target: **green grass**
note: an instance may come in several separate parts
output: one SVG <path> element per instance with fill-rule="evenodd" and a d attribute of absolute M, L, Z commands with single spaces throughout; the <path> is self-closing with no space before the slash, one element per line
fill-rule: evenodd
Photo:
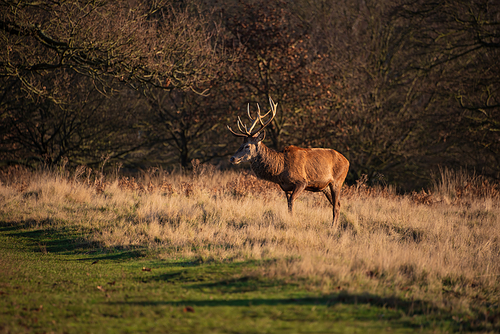
<path fill-rule="evenodd" d="M 204 261 L 200 258 L 182 259 L 161 259 L 156 252 L 145 248 L 106 249 L 82 241 L 82 232 L 69 229 L 33 229 L 29 223 L 8 224 L 0 222 L 0 333 L 251 333 L 384 333 L 390 331 L 394 333 L 427 332 L 450 332 L 468 328 L 468 324 L 459 317 L 444 313 L 421 301 L 410 301 L 397 297 L 388 298 L 361 292 L 354 295 L 337 286 L 326 292 L 315 288 L 306 279 L 291 281 L 271 279 L 248 274 L 255 267 L 264 265 L 262 261 L 228 262 Z"/>

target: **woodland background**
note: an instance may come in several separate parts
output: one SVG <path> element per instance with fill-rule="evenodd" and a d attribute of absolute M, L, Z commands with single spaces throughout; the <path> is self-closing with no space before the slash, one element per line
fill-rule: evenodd
<path fill-rule="evenodd" d="M 278 114 L 267 130 L 266 144 L 278 150 L 288 145 L 335 148 L 351 161 L 348 183 L 366 176 L 370 184 L 396 184 L 400 189 L 408 190 L 426 186 L 438 168 L 462 169 L 496 180 L 500 180 L 500 4 L 493 0 L 326 0 L 266 1 L 124 0 L 0 0 L 0 160 L 2 166 L 21 165 L 32 167 L 63 164 L 97 167 L 108 161 L 108 166 L 121 166 L 131 171 L 153 167 L 190 167 L 193 160 L 227 167 L 227 159 L 240 144 L 224 127 L 235 124 L 237 115 L 246 116 L 246 104 L 268 108 L 268 95 L 278 102 Z"/>

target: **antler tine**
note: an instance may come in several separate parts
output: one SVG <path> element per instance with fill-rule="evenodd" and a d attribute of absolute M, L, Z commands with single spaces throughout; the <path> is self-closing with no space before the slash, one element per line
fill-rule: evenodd
<path fill-rule="evenodd" d="M 272 113 L 272 115 L 266 123 L 262 126 L 261 130 L 263 129 L 271 123 L 274 118 L 276 114 L 276 110 L 277 104 L 276 102 L 275 104 L 271 97 L 269 97 L 270 105 L 271 105 L 271 109 L 267 112 L 265 116 L 267 116 L 271 111 Z"/>
<path fill-rule="evenodd" d="M 239 116 L 238 117 L 237 121 L 238 131 L 239 129 L 240 133 L 238 133 L 232 130 L 232 129 L 228 124 L 227 126 L 228 130 L 234 135 L 240 137 L 247 137 L 250 135 L 249 132 L 246 127 L 241 120 Z"/>
<path fill-rule="evenodd" d="M 249 104 L 248 102 L 247 107 L 247 113 L 250 120 L 254 121 L 255 120 L 251 117 Z"/>
<path fill-rule="evenodd" d="M 260 115 L 260 109 L 259 107 L 259 112 L 257 118 L 259 121 L 261 125 L 260 129 L 251 133 L 252 136 L 260 132 L 271 123 L 274 118 L 276 114 L 276 109 L 277 103 L 274 103 L 274 102 L 271 97 L 269 97 L 271 106 L 271 109 L 263 116 Z M 272 116 L 265 124 L 262 120 L 262 118 L 267 116 L 270 112 L 272 112 Z"/>
<path fill-rule="evenodd" d="M 269 110 L 265 115 L 261 115 L 261 112 L 259 104 L 257 104 L 258 108 L 258 116 L 257 116 L 262 127 L 264 124 L 262 120 L 262 118 L 266 117 L 269 113 Z"/>
<path fill-rule="evenodd" d="M 238 115 L 237 124 L 238 128 L 241 133 L 244 134 L 248 134 L 246 130 L 246 127 L 241 120 L 239 116 Z M 242 129 L 245 128 L 245 130 Z"/>
<path fill-rule="evenodd" d="M 270 111 L 268 111 L 265 115 L 261 115 L 260 112 L 260 107 L 259 110 L 257 111 L 259 111 L 258 115 L 259 121 L 262 127 L 263 125 L 264 127 L 264 122 L 261 120 L 264 118 L 268 115 Z"/>
<path fill-rule="evenodd" d="M 261 115 L 260 105 L 257 103 L 258 110 L 257 117 L 252 119 L 250 112 L 249 103 L 247 106 L 247 111 L 248 117 L 253 121 L 249 129 L 244 123 L 238 115 L 237 123 L 238 129 L 241 132 L 239 133 L 234 132 L 228 124 L 227 127 L 233 135 L 240 137 L 251 137 L 262 131 L 263 129 L 271 123 L 274 118 L 276 114 L 276 108 L 277 104 L 269 97 L 271 108 L 265 115 Z M 262 120 L 262 118 L 267 116 L 272 111 L 272 116 L 265 124 Z M 253 131 L 258 122 L 261 126 L 259 130 Z"/>
<path fill-rule="evenodd" d="M 255 121 L 257 118 L 262 126 L 264 123 L 262 121 L 262 117 L 266 117 L 269 112 L 265 115 L 263 116 L 260 114 L 261 112 L 259 103 L 257 103 L 258 111 L 258 113 L 256 119 L 255 119 L 251 117 L 250 110 L 249 111 L 249 106 L 248 104 L 247 111 L 248 115 L 251 120 L 255 122 Z M 254 124 L 250 130 L 251 131 L 256 124 L 257 123 L 254 123 Z"/>
<path fill-rule="evenodd" d="M 252 135 L 258 132 L 258 131 L 252 134 L 252 131 L 256 125 L 260 120 L 260 115 L 255 119 L 254 119 L 252 124 L 251 125 L 249 131 L 248 129 L 248 133 Z"/>
<path fill-rule="evenodd" d="M 257 123 L 258 121 L 258 119 L 255 119 L 250 126 L 251 127 L 247 130 L 247 134 L 251 135 L 249 136 L 253 135 L 252 132 L 252 131 Z M 247 129 L 246 127 L 245 125 L 245 129 Z"/>
<path fill-rule="evenodd" d="M 227 126 L 228 130 L 235 136 L 240 137 L 247 137 L 247 135 L 242 133 L 237 133 L 231 129 L 231 128 L 228 124 Z"/>
<path fill-rule="evenodd" d="M 276 112 L 276 108 L 278 104 L 279 103 L 275 103 L 272 99 L 270 95 L 269 97 L 270 105 L 271 105 L 271 109 L 268 113 L 272 111 L 273 111 L 273 117 L 275 116 Z"/>
<path fill-rule="evenodd" d="M 274 110 L 273 114 L 273 118 L 274 117 L 277 104 L 276 102 L 275 104 L 271 97 L 269 97 L 270 101 L 271 109 L 264 115 L 260 117 L 266 117 L 270 112 Z"/>

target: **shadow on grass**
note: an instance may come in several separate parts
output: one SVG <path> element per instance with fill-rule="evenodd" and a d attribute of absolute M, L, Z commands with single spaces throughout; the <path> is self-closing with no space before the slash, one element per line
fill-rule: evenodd
<path fill-rule="evenodd" d="M 83 255 L 86 257 L 76 260 L 83 261 L 110 260 L 120 261 L 144 257 L 148 253 L 144 247 L 115 247 L 111 249 L 107 249 L 99 243 L 87 240 L 84 232 L 75 228 L 54 226 L 54 220 L 48 218 L 42 221 L 26 221 L 10 222 L 0 221 L 0 233 L 11 237 L 18 238 L 27 242 L 28 247 L 35 252 L 71 255 Z"/>
<path fill-rule="evenodd" d="M 83 261 L 90 261 L 105 260 L 118 261 L 122 261 L 141 258 L 146 256 L 147 253 L 144 248 L 135 249 L 129 250 L 131 249 L 124 249 L 116 248 L 104 253 L 98 254 L 99 250 L 95 250 L 85 253 L 85 255 L 91 255 L 93 256 L 86 257 L 78 260 Z"/>
<path fill-rule="evenodd" d="M 344 305 L 348 308 L 334 309 L 339 312 L 344 312 L 346 319 L 363 321 L 394 320 L 401 326 L 412 329 L 422 328 L 427 329 L 445 328 L 455 331 L 462 331 L 481 332 L 499 328 L 495 319 L 485 320 L 483 314 L 469 315 L 457 314 L 449 310 L 437 307 L 434 303 L 428 301 L 403 299 L 395 296 L 385 297 L 367 293 L 349 293 L 338 288 L 332 293 L 316 297 L 282 298 L 272 298 L 276 293 L 275 287 L 280 287 L 280 295 L 287 291 L 305 291 L 301 289 L 296 290 L 288 284 L 277 280 L 269 280 L 265 278 L 247 276 L 235 277 L 229 271 L 216 273 L 218 266 L 221 271 L 226 264 L 216 266 L 201 268 L 192 271 L 188 269 L 167 273 L 158 274 L 149 278 L 144 282 L 157 281 L 182 285 L 184 289 L 192 289 L 212 297 L 204 299 L 162 300 L 127 299 L 123 301 L 107 302 L 111 305 L 154 307 L 158 306 L 191 307 L 244 307 L 258 306 L 270 307 L 296 305 L 294 306 L 325 306 L 329 308 L 333 308 L 338 305 Z M 231 298 L 243 295 L 234 295 L 253 291 L 258 291 L 265 295 L 269 295 L 269 298 Z M 246 266 L 250 264 L 244 262 L 240 264 Z M 230 296 L 227 300 L 221 296 Z"/>
<path fill-rule="evenodd" d="M 288 305 L 318 305 L 333 306 L 337 304 L 347 304 L 354 305 L 369 304 L 373 306 L 384 307 L 390 309 L 399 309 L 409 311 L 415 314 L 418 311 L 422 312 L 435 310 L 431 306 L 422 301 L 406 301 L 395 297 L 383 298 L 379 296 L 368 294 L 352 294 L 341 292 L 334 294 L 328 295 L 321 297 L 317 297 L 266 299 L 231 299 L 227 300 L 217 299 L 172 301 L 165 300 L 149 301 L 137 301 L 109 302 L 109 304 L 124 304 L 150 306 L 161 305 L 184 306 L 214 307 L 221 306 L 258 306 L 265 305 L 269 306 Z"/>
<path fill-rule="evenodd" d="M 154 268 L 153 272 L 146 277 L 141 277 L 140 281 L 144 283 L 156 282 L 160 282 L 185 285 L 184 288 L 193 290 L 204 291 L 212 290 L 225 293 L 254 291 L 265 288 L 269 288 L 277 286 L 284 286 L 285 284 L 279 280 L 272 280 L 258 276 L 241 276 L 242 270 L 254 267 L 260 267 L 268 265 L 276 260 L 269 259 L 261 260 L 250 260 L 234 262 L 205 262 L 195 258 L 190 261 L 163 261 L 152 264 Z M 165 272 L 155 273 L 155 271 L 165 267 L 170 268 L 170 272 Z M 287 286 L 294 286 L 297 284 L 291 283 L 286 283 Z"/>
<path fill-rule="evenodd" d="M 214 278 L 225 276 L 234 276 L 238 270 L 236 269 L 227 270 L 227 268 L 221 265 L 221 272 L 211 272 L 203 268 L 195 271 L 183 270 L 175 272 L 161 274 L 154 277 L 146 278 L 141 278 L 142 282 L 146 283 L 154 281 L 159 281 L 176 284 L 193 284 L 183 287 L 187 289 L 205 292 L 224 293 L 239 293 L 255 291 L 277 287 L 284 287 L 283 283 L 277 280 L 270 280 L 257 277 L 252 277 L 246 276 L 226 279 L 213 283 Z M 294 284 L 285 284 L 291 286 Z"/>
<path fill-rule="evenodd" d="M 62 228 L 49 226 L 53 223 L 51 219 L 47 219 L 41 222 L 23 221 L 12 223 L 0 222 L 0 233 L 13 237 L 26 240 L 32 247 L 34 251 L 45 253 L 50 252 L 54 253 L 73 252 L 90 248 L 96 245 L 82 238 L 81 233 L 71 228 Z"/>
<path fill-rule="evenodd" d="M 31 249 L 36 252 L 62 254 L 90 254 L 97 251 L 95 249 L 103 249 L 101 244 L 87 240 L 83 232 L 74 228 L 66 227 L 54 226 L 55 220 L 48 218 L 41 221 L 26 221 L 10 222 L 0 221 L 0 234 L 19 239 L 24 240 Z M 124 256 L 120 254 L 116 254 L 115 256 L 119 255 Z"/>
<path fill-rule="evenodd" d="M 196 311 L 196 307 L 242 307 L 267 306 L 271 307 L 286 306 L 324 306 L 333 308 L 337 305 L 352 306 L 338 311 L 334 316 L 348 320 L 367 321 L 391 320 L 398 321 L 400 325 L 409 328 L 434 328 L 437 323 L 452 325 L 451 315 L 436 315 L 437 308 L 423 301 L 408 301 L 393 297 L 385 298 L 370 294 L 351 294 L 342 292 L 317 297 L 287 298 L 227 299 L 186 300 L 176 301 L 172 300 L 138 301 L 131 300 L 114 302 L 108 302 L 109 305 L 129 305 L 149 307 L 161 306 L 190 307 Z M 413 315 L 422 315 L 427 318 L 423 321 L 414 321 Z M 310 312 L 308 308 L 304 310 L 305 314 Z M 289 319 L 301 321 L 300 318 Z M 358 306 L 371 306 L 362 308 Z"/>

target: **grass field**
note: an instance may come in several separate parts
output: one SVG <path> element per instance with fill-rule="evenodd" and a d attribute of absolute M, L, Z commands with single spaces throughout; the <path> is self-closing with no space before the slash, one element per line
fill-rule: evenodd
<path fill-rule="evenodd" d="M 361 182 L 343 189 L 340 230 L 331 227 L 331 210 L 322 194 L 307 194 L 298 199 L 294 217 L 288 214 L 284 195 L 277 186 L 256 179 L 250 175 L 233 172 L 220 172 L 201 164 L 190 175 L 153 170 L 146 172 L 136 179 L 115 175 L 104 176 L 82 167 L 70 172 L 66 170 L 30 172 L 12 168 L 1 175 L 0 198 L 0 333 L 126 333 L 149 332 L 172 333 L 284 333 L 415 332 L 500 332 L 500 200 L 498 187 L 478 177 L 442 170 L 432 191 L 398 195 L 391 188 L 370 188 Z"/>

